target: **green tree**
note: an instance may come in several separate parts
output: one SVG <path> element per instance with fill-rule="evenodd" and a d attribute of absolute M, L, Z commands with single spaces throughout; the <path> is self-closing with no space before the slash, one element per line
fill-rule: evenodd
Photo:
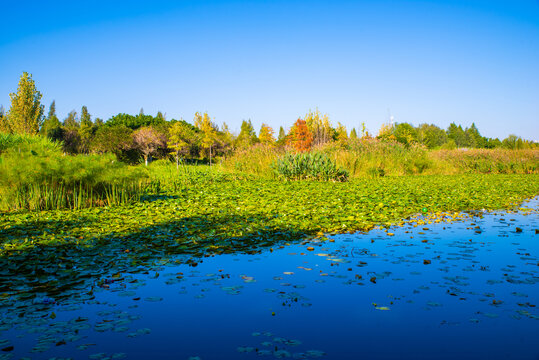
<path fill-rule="evenodd" d="M 247 121 L 243 120 L 242 123 L 240 133 L 236 139 L 236 147 L 246 148 L 253 145 L 259 141 L 251 121 L 250 119 Z"/>
<path fill-rule="evenodd" d="M 11 107 L 7 118 L 10 132 L 22 134 L 37 134 L 43 121 L 44 106 L 40 102 L 42 95 L 37 89 L 31 75 L 26 72 L 23 72 L 18 85 L 17 93 L 10 93 L 11 103 Z"/>
<path fill-rule="evenodd" d="M 415 128 L 411 124 L 405 123 L 399 123 L 394 126 L 393 134 L 398 142 L 406 145 L 410 145 L 418 140 L 417 132 Z"/>
<path fill-rule="evenodd" d="M 40 133 L 45 136 L 57 141 L 61 141 L 63 137 L 63 131 L 62 126 L 56 114 L 56 110 L 55 101 L 53 100 L 49 108 L 48 114 L 41 128 Z"/>
<path fill-rule="evenodd" d="M 63 124 L 66 128 L 71 129 L 76 129 L 80 127 L 78 116 L 76 111 L 74 110 L 73 110 L 69 112 L 67 116 L 64 120 Z"/>
<path fill-rule="evenodd" d="M 157 118 L 159 122 L 164 122 L 166 121 L 165 116 L 161 111 L 158 111 L 156 116 L 156 120 Z"/>
<path fill-rule="evenodd" d="M 91 116 L 86 106 L 82 106 L 81 112 L 80 123 L 81 127 L 91 127 L 93 124 L 91 118 Z"/>
<path fill-rule="evenodd" d="M 90 146 L 91 151 L 98 153 L 103 153 L 110 152 L 114 154 L 119 158 L 120 158 L 123 152 L 132 148 L 132 136 L 133 130 L 124 125 L 119 125 L 117 126 L 102 126 L 97 129 L 94 137 L 92 138 Z"/>
<path fill-rule="evenodd" d="M 476 126 L 475 123 L 472 123 L 471 127 L 466 129 L 465 132 L 465 136 L 467 144 L 466 145 L 470 147 L 477 148 L 485 148 L 486 144 L 486 139 L 480 135 L 479 131 Z"/>
<path fill-rule="evenodd" d="M 453 140 L 457 147 L 463 147 L 467 146 L 466 143 L 466 136 L 464 131 L 460 125 L 458 127 L 455 123 L 451 123 L 446 131 L 448 139 L 449 139 Z"/>
<path fill-rule="evenodd" d="M 445 131 L 437 126 L 433 124 L 420 124 L 417 130 L 417 137 L 419 142 L 427 147 L 427 148 L 432 149 L 437 148 L 441 146 L 447 142 L 447 136 Z"/>

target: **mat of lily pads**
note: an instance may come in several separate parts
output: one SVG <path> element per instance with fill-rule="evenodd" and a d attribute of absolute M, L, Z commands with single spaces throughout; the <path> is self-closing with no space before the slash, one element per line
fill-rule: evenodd
<path fill-rule="evenodd" d="M 285 238 L 264 247 L 202 252 L 194 240 L 183 254 L 149 244 L 144 249 L 83 245 L 95 260 L 95 267 L 69 259 L 72 247 L 37 245 L 42 255 L 30 255 L 36 251 L 13 250 L 1 269 L 2 283 L 0 302 L 0 359 L 149 359 L 255 359 L 261 358 L 322 359 L 534 359 L 538 357 L 537 335 L 539 331 L 539 202 L 537 198 L 521 205 L 518 211 L 488 211 L 430 213 L 416 216 L 392 226 L 350 234 L 330 235 L 290 242 Z M 40 260 L 23 266 L 17 262 L 17 256 Z M 46 253 L 53 250 L 56 263 L 46 263 Z M 165 231 L 153 231 L 155 238 L 168 236 Z M 75 244 L 82 239 L 67 234 Z M 113 228 L 102 229 L 110 234 Z"/>

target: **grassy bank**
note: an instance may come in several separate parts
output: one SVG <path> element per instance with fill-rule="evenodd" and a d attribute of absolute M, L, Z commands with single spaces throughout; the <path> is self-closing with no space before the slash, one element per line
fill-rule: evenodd
<path fill-rule="evenodd" d="M 476 149 L 436 150 L 427 150 L 424 146 L 413 145 L 407 146 L 397 142 L 381 141 L 376 139 L 350 140 L 343 142 L 335 142 L 313 149 L 313 152 L 327 155 L 340 167 L 348 171 L 351 177 L 357 178 L 427 174 L 432 175 L 467 174 L 479 173 L 484 174 L 539 174 L 539 150 Z M 245 150 L 239 150 L 223 162 L 224 169 L 229 172 L 239 172 L 267 178 L 276 178 L 271 166 L 291 149 L 259 145 Z"/>

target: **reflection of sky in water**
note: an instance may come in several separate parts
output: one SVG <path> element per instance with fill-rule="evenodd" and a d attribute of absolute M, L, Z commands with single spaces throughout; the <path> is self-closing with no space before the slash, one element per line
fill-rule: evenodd
<path fill-rule="evenodd" d="M 124 274 L 108 278 L 104 285 L 110 288 L 95 287 L 95 298 L 84 303 L 66 301 L 41 311 L 36 307 L 22 317 L 14 317 L 15 309 L 1 309 L 2 329 L 0 347 L 8 351 L 1 351 L 0 359 L 25 357 L 43 359 L 58 357 L 84 358 L 181 359 L 198 356 L 203 359 L 303 358 L 350 359 L 455 359 L 521 359 L 538 357 L 539 313 L 536 306 L 539 301 L 539 237 L 534 230 L 539 228 L 537 213 L 529 215 L 494 213 L 460 222 L 421 225 L 390 229 L 393 237 L 377 229 L 366 235 L 339 235 L 331 242 L 292 245 L 255 255 L 222 255 L 206 258 L 195 267 L 167 264 L 151 267 L 148 274 Z M 537 199 L 529 205 L 537 208 Z"/>

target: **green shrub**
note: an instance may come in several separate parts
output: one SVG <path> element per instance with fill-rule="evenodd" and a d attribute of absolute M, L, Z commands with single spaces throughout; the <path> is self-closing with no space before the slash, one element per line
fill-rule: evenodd
<path fill-rule="evenodd" d="M 339 181 L 347 181 L 349 175 L 348 171 L 340 168 L 330 158 L 323 154 L 317 153 L 294 154 L 288 153 L 275 161 L 272 165 L 274 172 L 280 177 L 290 180 L 295 180 L 306 179 L 328 181 L 328 180 Z"/>

